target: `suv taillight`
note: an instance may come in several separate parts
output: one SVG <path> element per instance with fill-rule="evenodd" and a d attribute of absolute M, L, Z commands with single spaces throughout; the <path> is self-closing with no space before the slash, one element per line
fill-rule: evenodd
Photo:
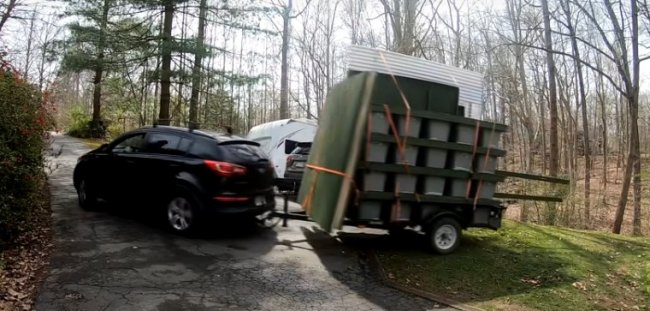
<path fill-rule="evenodd" d="M 289 167 L 291 167 L 294 161 L 294 160 L 293 156 L 289 155 L 287 158 L 286 166 Z"/>
<path fill-rule="evenodd" d="M 245 175 L 247 171 L 246 167 L 226 162 L 222 162 L 209 160 L 204 160 L 204 164 L 210 168 L 213 171 L 219 175 L 225 177 L 241 176 Z"/>

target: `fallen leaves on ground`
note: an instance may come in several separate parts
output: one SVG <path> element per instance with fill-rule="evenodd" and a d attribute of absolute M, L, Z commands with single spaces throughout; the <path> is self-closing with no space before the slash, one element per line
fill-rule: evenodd
<path fill-rule="evenodd" d="M 33 217 L 31 221 L 41 225 L 33 228 L 19 236 L 16 242 L 0 253 L 0 290 L 0 311 L 8 310 L 32 310 L 38 289 L 46 274 L 46 268 L 49 261 L 49 254 L 52 247 L 51 238 L 51 212 L 49 204 L 49 192 L 46 185 L 42 202 L 34 202 L 40 206 L 35 209 Z"/>
<path fill-rule="evenodd" d="M 533 286 L 538 287 L 542 285 L 542 281 L 536 278 L 525 278 L 521 279 L 522 282 Z"/>
<path fill-rule="evenodd" d="M 585 291 L 587 290 L 587 288 L 585 284 L 586 283 L 580 282 L 576 282 L 572 283 L 573 284 L 571 285 L 575 288 Z"/>

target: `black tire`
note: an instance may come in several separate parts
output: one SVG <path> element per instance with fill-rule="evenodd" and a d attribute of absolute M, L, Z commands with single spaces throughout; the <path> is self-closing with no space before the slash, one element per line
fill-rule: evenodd
<path fill-rule="evenodd" d="M 96 210 L 98 203 L 97 198 L 85 178 L 81 177 L 79 181 L 76 188 L 78 197 L 78 203 L 81 208 L 85 210 Z"/>
<path fill-rule="evenodd" d="M 444 255 L 452 253 L 459 247 L 462 235 L 462 229 L 458 221 L 451 217 L 442 217 L 432 222 L 426 235 L 428 247 L 433 251 L 439 254 Z"/>
<path fill-rule="evenodd" d="M 164 205 L 164 216 L 166 227 L 173 232 L 179 234 L 186 235 L 195 233 L 200 227 L 200 221 L 201 217 L 199 214 L 201 210 L 201 205 L 200 201 L 192 191 L 184 187 L 178 187 L 173 193 L 173 195 L 169 196 Z"/>

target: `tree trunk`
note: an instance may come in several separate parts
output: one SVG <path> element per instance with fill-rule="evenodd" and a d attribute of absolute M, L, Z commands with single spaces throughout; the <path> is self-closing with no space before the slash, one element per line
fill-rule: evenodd
<path fill-rule="evenodd" d="M 550 20 L 550 14 L 548 6 L 548 0 L 541 0 L 542 5 L 544 24 L 544 34 L 546 53 L 549 82 L 549 106 L 550 128 L 550 153 L 549 174 L 552 176 L 557 176 L 559 168 L 558 127 L 556 77 L 556 73 L 555 64 L 552 51 L 553 51 L 552 38 Z"/>
<path fill-rule="evenodd" d="M 614 222 L 613 229 L 613 233 L 620 234 L 622 228 L 622 224 L 624 217 L 625 209 L 627 204 L 630 187 L 630 183 L 632 175 L 632 167 L 631 163 L 634 163 L 633 152 L 634 154 L 632 144 L 630 144 L 628 157 L 627 164 L 625 168 L 621 193 L 619 200 Z"/>
<path fill-rule="evenodd" d="M 626 165 L 634 167 L 633 168 L 633 235 L 640 236 L 641 234 L 641 195 L 642 197 L 641 173 L 640 141 L 638 125 L 638 97 L 639 91 L 638 86 L 635 89 L 633 97 L 629 104 L 630 106 L 631 137 L 630 142 L 630 148 L 631 152 L 630 157 L 630 162 Z"/>
<path fill-rule="evenodd" d="M 417 5 L 419 0 L 404 0 L 404 12 L 402 38 L 400 45 L 400 52 L 407 55 L 413 55 L 415 50 L 414 44 L 415 38 L 415 28 L 417 9 Z"/>
<path fill-rule="evenodd" d="M 160 101 L 160 108 L 158 122 L 161 125 L 170 125 L 170 104 L 171 96 L 170 92 L 171 80 L 172 44 L 173 38 L 172 36 L 173 20 L 175 9 L 173 0 L 166 0 L 164 7 L 164 21 L 162 39 L 162 51 L 161 70 L 160 74 L 161 78 Z"/>
<path fill-rule="evenodd" d="M 41 48 L 41 56 L 38 75 L 39 75 L 38 80 L 39 89 L 41 90 L 43 89 L 43 85 L 45 81 L 45 67 L 47 60 L 46 61 L 47 54 L 47 50 L 49 46 L 50 42 L 44 42 Z"/>
<path fill-rule="evenodd" d="M 108 17 L 110 6 L 110 0 L 104 0 L 102 11 L 102 17 L 100 27 L 98 47 L 98 53 L 93 82 L 94 86 L 93 97 L 93 107 L 92 122 L 95 127 L 101 124 L 101 95 L 102 89 L 101 85 L 104 68 L 104 52 L 106 37 L 106 29 L 108 21 Z"/>
<path fill-rule="evenodd" d="M 605 86 L 603 76 L 599 75 L 597 82 L 598 88 L 598 99 L 600 106 L 601 113 L 602 131 L 602 150 L 603 154 L 602 189 L 602 203 L 605 208 L 607 204 L 607 197 L 605 194 L 607 193 L 608 173 L 608 128 L 607 124 L 606 99 Z M 601 61 L 599 57 L 597 60 L 597 68 L 601 70 Z"/>
<path fill-rule="evenodd" d="M 622 165 L 622 155 L 625 151 L 623 134 L 622 134 L 624 126 L 623 121 L 623 115 L 622 100 L 614 99 L 615 104 L 616 120 L 615 126 L 617 142 L 616 163 L 616 176 L 618 176 L 618 169 L 620 169 Z"/>
<path fill-rule="evenodd" d="M 640 146 L 638 126 L 638 108 L 640 76 L 640 64 L 638 46 L 638 9 L 636 0 L 631 0 L 631 26 L 630 24 L 631 38 L 632 58 L 631 60 L 632 70 L 631 74 L 629 67 L 625 33 L 615 17 L 615 12 L 609 0 L 604 0 L 609 16 L 614 24 L 615 32 L 615 37 L 622 51 L 619 61 L 618 68 L 620 74 L 625 83 L 625 96 L 628 106 L 628 128 L 630 134 L 628 160 L 625 166 L 625 173 L 620 197 L 613 228 L 613 232 L 618 234 L 621 230 L 625 210 L 629 194 L 630 183 L 633 182 L 633 234 L 637 235 L 641 234 L 641 179 Z"/>
<path fill-rule="evenodd" d="M 142 86 L 142 92 L 141 103 L 142 107 L 140 110 L 141 115 L 140 126 L 141 127 L 145 126 L 147 121 L 148 101 L 149 90 L 149 86 L 148 81 L 149 81 L 148 72 L 148 65 L 149 61 L 147 57 L 143 63 L 142 82 L 141 80 Z"/>
<path fill-rule="evenodd" d="M 638 122 L 639 112 L 640 71 L 639 48 L 638 17 L 639 12 L 637 0 L 630 0 L 631 7 L 632 33 L 632 92 L 631 100 L 628 102 L 630 111 L 631 149 L 631 158 L 633 162 L 627 164 L 633 166 L 633 234 L 637 236 L 641 235 L 641 192 L 642 188 L 641 181 L 641 165 L 640 142 Z"/>
<path fill-rule="evenodd" d="M 198 113 L 199 93 L 201 86 L 201 64 L 204 51 L 205 25 L 207 10 L 207 0 L 200 0 L 198 28 L 197 45 L 195 53 L 192 75 L 192 86 L 190 102 L 189 117 L 189 128 L 199 128 Z"/>
<path fill-rule="evenodd" d="M 582 69 L 582 63 L 576 60 L 575 62 L 577 73 L 582 121 L 583 143 L 585 165 L 584 180 L 584 193 L 585 223 L 588 229 L 590 226 L 590 192 L 591 166 L 591 153 L 589 127 L 587 114 L 585 84 Z M 566 17 L 566 26 L 569 32 L 574 58 L 577 60 L 581 60 L 581 57 L 573 24 L 571 11 L 568 3 L 560 1 L 560 5 L 561 5 Z"/>
<path fill-rule="evenodd" d="M 282 38 L 281 61 L 281 79 L 280 102 L 280 119 L 286 119 L 290 118 L 290 115 L 288 101 L 288 59 L 290 23 L 290 15 L 292 8 L 292 0 L 288 0 L 287 5 L 284 9 L 283 16 L 283 29 Z"/>
<path fill-rule="evenodd" d="M 32 13 L 29 24 L 29 30 L 27 40 L 27 45 L 25 58 L 25 62 L 23 72 L 25 79 L 29 79 L 29 73 L 31 65 L 32 43 L 33 43 L 34 31 L 35 22 L 37 13 L 35 9 Z"/>

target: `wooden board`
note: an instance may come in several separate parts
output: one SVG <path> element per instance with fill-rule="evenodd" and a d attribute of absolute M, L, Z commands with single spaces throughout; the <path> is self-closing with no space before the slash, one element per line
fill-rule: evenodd
<path fill-rule="evenodd" d="M 342 226 L 350 192 L 354 192 L 352 180 L 356 170 L 361 146 L 361 139 L 365 132 L 366 121 L 370 104 L 370 100 L 376 77 L 376 73 L 361 73 L 347 79 L 333 88 L 328 94 L 326 103 L 314 141 L 303 177 L 299 195 L 299 200 L 309 215 L 323 230 L 328 231 L 338 229 Z M 322 168 L 341 173 L 349 178 L 311 168 L 308 166 Z"/>

